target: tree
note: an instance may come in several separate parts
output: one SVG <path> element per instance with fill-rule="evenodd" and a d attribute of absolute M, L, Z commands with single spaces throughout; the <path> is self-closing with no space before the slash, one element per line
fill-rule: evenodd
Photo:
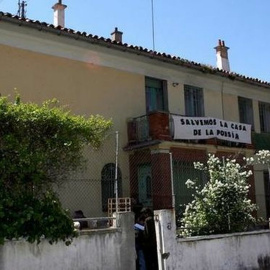
<path fill-rule="evenodd" d="M 5 238 L 10 239 L 24 237 L 30 242 L 39 241 L 41 237 L 45 237 L 52 243 L 60 239 L 68 242 L 75 235 L 72 220 L 68 212 L 62 209 L 61 204 L 52 188 L 53 184 L 66 179 L 69 173 L 79 168 L 83 163 L 83 148 L 88 144 L 95 148 L 101 144 L 112 124 L 110 120 L 106 120 L 100 116 L 90 116 L 89 118 L 73 115 L 59 104 L 57 100 L 46 101 L 41 105 L 30 103 L 22 103 L 19 96 L 14 103 L 10 102 L 7 97 L 0 97 L 0 242 L 3 242 Z"/>
<path fill-rule="evenodd" d="M 254 156 L 246 159 L 247 164 L 253 165 L 258 164 L 262 164 L 267 166 L 267 168 L 269 176 L 270 178 L 270 151 L 268 150 L 258 150 L 260 151 L 256 152 Z"/>
<path fill-rule="evenodd" d="M 220 159 L 213 155 L 209 155 L 206 166 L 201 163 L 194 163 L 195 169 L 204 170 L 208 174 L 209 180 L 202 189 L 196 185 L 196 181 L 188 180 L 186 183 L 188 187 L 194 189 L 194 200 L 187 205 L 182 220 L 182 235 L 190 236 L 191 235 L 203 235 L 223 233 L 238 232 L 246 230 L 250 224 L 255 221 L 252 212 L 256 209 L 256 205 L 251 202 L 248 198 L 249 187 L 247 180 L 252 173 L 246 166 L 242 166 L 234 160 L 227 158 Z"/>

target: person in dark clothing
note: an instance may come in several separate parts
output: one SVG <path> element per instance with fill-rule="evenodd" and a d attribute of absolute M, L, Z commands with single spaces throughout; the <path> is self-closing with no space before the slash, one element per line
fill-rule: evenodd
<path fill-rule="evenodd" d="M 73 215 L 73 219 L 82 218 L 86 218 L 82 210 L 77 210 L 75 211 L 74 211 Z M 80 230 L 87 228 L 88 228 L 88 223 L 85 219 L 84 221 L 79 221 L 80 225 Z"/>
<path fill-rule="evenodd" d="M 137 200 L 139 199 L 133 198 L 132 199 L 131 203 L 132 205 L 132 211 L 134 212 L 135 218 L 135 223 L 141 215 L 141 211 L 143 207 L 143 205 Z"/>
<path fill-rule="evenodd" d="M 144 209 L 142 209 L 142 215 L 143 215 L 145 219 L 144 224 L 144 249 L 143 247 L 145 257 L 146 267 L 147 270 L 158 270 L 157 246 L 156 241 L 156 234 L 155 229 L 154 216 L 152 210 L 148 208 Z"/>
<path fill-rule="evenodd" d="M 144 253 L 144 218 L 141 214 L 141 216 L 137 218 L 137 221 L 134 226 L 135 232 L 135 239 L 136 255 L 136 270 L 146 270 L 146 267 Z"/>

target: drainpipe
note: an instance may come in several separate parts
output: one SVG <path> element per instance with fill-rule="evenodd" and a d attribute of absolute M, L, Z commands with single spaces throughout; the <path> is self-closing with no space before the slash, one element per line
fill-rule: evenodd
<path fill-rule="evenodd" d="M 222 118 L 224 121 L 224 83 L 222 80 L 221 85 L 221 99 L 222 113 Z"/>
<path fill-rule="evenodd" d="M 116 207 L 116 212 L 118 215 L 118 158 L 119 146 L 118 148 L 119 140 L 119 133 L 117 130 L 115 133 L 116 138 L 115 136 L 115 153 L 116 151 L 115 156 L 115 191 Z"/>
<path fill-rule="evenodd" d="M 173 168 L 173 163 L 172 154 L 171 152 L 169 153 L 170 157 L 170 168 L 171 178 L 171 182 L 172 198 L 172 208 L 175 209 L 175 196 L 174 187 L 174 183 Z"/>

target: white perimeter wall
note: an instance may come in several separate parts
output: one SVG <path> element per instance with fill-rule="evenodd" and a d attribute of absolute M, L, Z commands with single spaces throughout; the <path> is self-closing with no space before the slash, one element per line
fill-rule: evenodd
<path fill-rule="evenodd" d="M 248 270 L 270 269 L 270 230 L 258 231 L 254 232 L 220 235 L 205 237 L 195 237 L 187 239 L 177 239 L 175 229 L 174 215 L 173 211 L 167 210 L 155 211 L 156 219 L 156 225 L 158 245 L 159 269 L 166 270 L 237 270 L 243 269 Z"/>
<path fill-rule="evenodd" d="M 76 238 L 70 246 L 66 246 L 62 242 L 52 245 L 43 240 L 39 245 L 34 244 L 30 244 L 24 241 L 7 241 L 4 246 L 0 246 L 0 270 L 100 270 L 135 270 L 135 260 L 136 256 L 135 252 L 134 233 L 133 227 L 134 217 L 133 213 L 125 213 L 120 216 L 120 228 L 116 229 L 107 229 L 88 232 Z M 255 232 L 221 235 L 183 239 L 176 238 L 175 224 L 174 219 L 174 212 L 169 210 L 155 211 L 155 222 L 157 234 L 157 249 L 159 260 L 159 270 L 239 270 L 243 269 L 248 270 L 270 269 L 270 230 L 259 231 Z"/>
<path fill-rule="evenodd" d="M 133 227 L 134 221 L 134 217 L 133 213 L 120 214 L 120 229 L 107 229 L 88 232 L 76 238 L 70 246 L 66 246 L 63 242 L 57 244 L 51 245 L 46 241 L 42 241 L 39 245 L 29 243 L 24 241 L 9 241 L 5 242 L 4 246 L 0 246 L 0 269 L 5 270 L 91 270 L 135 270 L 135 240 Z"/>

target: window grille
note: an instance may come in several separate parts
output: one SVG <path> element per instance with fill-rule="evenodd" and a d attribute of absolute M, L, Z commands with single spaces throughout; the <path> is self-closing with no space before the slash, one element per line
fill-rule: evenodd
<path fill-rule="evenodd" d="M 110 198 L 114 198 L 115 196 L 115 164 L 113 163 L 107 163 L 103 168 L 101 174 L 102 194 L 102 208 L 103 212 L 108 210 L 108 199 Z M 121 197 L 122 193 L 122 175 L 121 171 L 118 167 L 118 174 L 117 172 L 118 177 L 118 189 L 119 193 L 118 196 Z"/>
<path fill-rule="evenodd" d="M 238 97 L 239 116 L 239 119 L 241 123 L 249 124 L 252 125 L 252 129 L 254 129 L 254 123 L 253 110 L 252 99 L 242 97 Z"/>
<path fill-rule="evenodd" d="M 260 118 L 261 132 L 265 132 L 270 133 L 270 105 L 269 103 L 259 102 L 259 112 Z"/>
<path fill-rule="evenodd" d="M 204 112 L 204 106 L 203 89 L 198 87 L 188 85 L 184 85 L 185 108 L 185 112 L 186 116 L 196 117 L 203 117 L 205 113 Z"/>

